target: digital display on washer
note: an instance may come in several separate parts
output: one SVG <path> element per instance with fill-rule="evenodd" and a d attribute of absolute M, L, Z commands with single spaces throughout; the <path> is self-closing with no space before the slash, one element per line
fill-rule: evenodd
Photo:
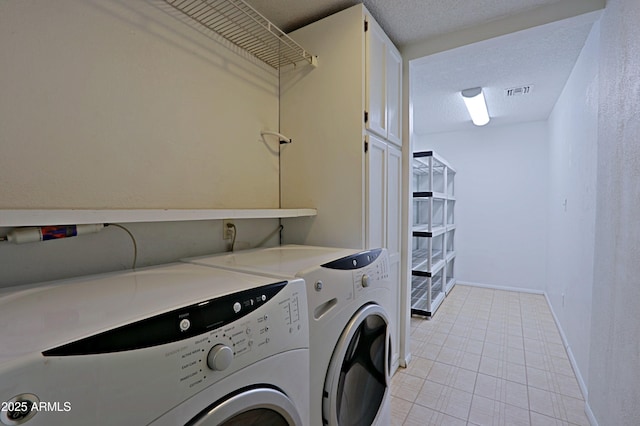
<path fill-rule="evenodd" d="M 379 256 L 383 249 L 374 249 L 365 251 L 351 255 L 320 265 L 326 268 L 340 270 L 349 270 L 358 269 L 367 266 L 375 261 Z"/>
<path fill-rule="evenodd" d="M 85 355 L 111 353 L 146 348 L 178 341 L 196 336 L 221 327 L 239 319 L 257 309 L 269 300 L 287 285 L 287 281 L 283 281 L 204 301 L 132 323 L 42 352 L 43 356 L 62 356 Z"/>

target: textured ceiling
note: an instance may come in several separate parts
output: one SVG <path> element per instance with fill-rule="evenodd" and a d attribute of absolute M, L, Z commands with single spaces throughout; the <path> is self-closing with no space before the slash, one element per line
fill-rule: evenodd
<path fill-rule="evenodd" d="M 560 2 L 560 0 L 403 0 L 399 1 L 379 0 L 365 0 L 364 3 L 385 30 L 390 37 L 399 47 L 410 43 L 459 30 L 472 27 L 525 12 L 541 6 Z"/>
<path fill-rule="evenodd" d="M 373 15 L 398 47 L 421 40 L 479 25 L 525 12 L 545 5 L 559 3 L 564 0 L 366 0 L 362 1 L 354 0 L 248 0 L 246 1 L 285 32 L 289 32 L 348 7 L 362 2 Z"/>
<path fill-rule="evenodd" d="M 413 129 L 415 133 L 431 133 L 469 129 L 473 127 L 459 92 L 468 88 L 483 87 L 492 121 L 489 126 L 547 119 L 571 72 L 592 26 L 592 20 L 574 18 L 503 36 L 418 59 L 411 62 L 411 99 L 413 107 Z M 506 97 L 506 89 L 525 85 L 534 86 L 528 95 Z"/>
<path fill-rule="evenodd" d="M 410 64 L 411 98 L 413 113 L 413 130 L 417 133 L 432 133 L 468 129 L 472 125 L 459 94 L 462 89 L 484 86 L 492 122 L 488 126 L 547 119 L 562 90 L 598 14 L 577 10 L 582 4 L 598 4 L 597 0 L 362 0 L 364 4 L 402 52 L 406 46 L 414 46 L 461 31 L 471 31 L 482 26 L 491 25 L 494 21 L 517 20 L 528 22 L 542 8 L 549 6 L 575 10 L 557 21 L 544 25 L 479 42 L 414 60 Z M 245 0 L 280 28 L 288 32 L 361 2 L 357 0 Z M 524 85 L 534 85 L 531 94 L 509 98 L 504 95 L 505 89 Z"/>

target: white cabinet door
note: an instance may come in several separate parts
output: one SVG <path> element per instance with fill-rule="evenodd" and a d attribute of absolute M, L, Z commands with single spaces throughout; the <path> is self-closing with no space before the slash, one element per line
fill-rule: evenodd
<path fill-rule="evenodd" d="M 368 116 L 366 122 L 366 129 L 384 138 L 387 138 L 386 89 L 386 68 L 387 38 L 381 28 L 372 19 L 368 19 L 368 28 L 365 34 L 365 39 L 366 51 L 365 56 L 366 60 L 365 73 L 365 103 Z"/>
<path fill-rule="evenodd" d="M 398 147 L 386 143 L 381 139 L 368 134 L 367 171 L 367 248 L 386 247 L 391 258 L 397 257 L 399 262 L 402 242 L 401 225 L 401 215 L 402 207 L 401 203 L 402 185 L 402 152 Z"/>
<path fill-rule="evenodd" d="M 388 44 L 386 54 L 386 101 L 387 113 L 387 139 L 392 142 L 398 145 L 402 145 L 401 135 L 402 87 L 402 58 L 397 50 L 393 45 Z"/>
<path fill-rule="evenodd" d="M 401 248 L 402 242 L 401 225 L 402 163 L 402 151 L 393 144 L 388 144 L 378 137 L 371 135 L 367 135 L 368 149 L 366 160 L 367 170 L 367 195 L 366 199 L 367 207 L 366 236 L 367 248 L 387 247 L 389 255 L 389 263 L 390 279 L 392 290 L 388 304 L 393 307 L 388 314 L 392 318 L 391 327 L 392 369 L 395 370 L 399 364 L 400 334 L 401 293 Z"/>
<path fill-rule="evenodd" d="M 379 138 L 368 134 L 365 139 L 368 146 L 366 156 L 366 238 L 365 240 L 366 248 L 371 248 L 386 247 L 386 212 L 387 208 L 386 197 L 386 189 L 387 185 L 386 178 L 387 165 L 386 167 L 387 144 Z"/>
<path fill-rule="evenodd" d="M 388 313 L 392 319 L 392 367 L 394 371 L 399 366 L 400 332 L 400 316 L 403 311 L 401 304 L 402 299 L 401 276 L 401 249 L 402 241 L 401 216 L 402 208 L 401 204 L 402 186 L 402 151 L 393 144 L 387 144 L 387 189 L 386 193 L 387 203 L 387 232 L 386 237 L 390 263 L 390 280 L 392 284 L 392 290 L 390 304 L 395 310 Z"/>
<path fill-rule="evenodd" d="M 366 87 L 365 98 L 368 115 L 366 126 L 368 130 L 395 144 L 401 145 L 402 77 L 402 60 L 401 55 L 377 23 L 369 18 L 365 40 L 366 46 L 366 64 L 365 73 Z"/>

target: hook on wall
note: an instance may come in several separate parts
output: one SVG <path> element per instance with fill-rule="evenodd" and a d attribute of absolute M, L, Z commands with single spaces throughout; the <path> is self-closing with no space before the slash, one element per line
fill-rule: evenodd
<path fill-rule="evenodd" d="M 261 131 L 261 135 L 264 141 L 264 136 L 266 135 L 277 136 L 280 144 L 288 144 L 292 142 L 292 139 L 280 133 L 273 131 Z"/>

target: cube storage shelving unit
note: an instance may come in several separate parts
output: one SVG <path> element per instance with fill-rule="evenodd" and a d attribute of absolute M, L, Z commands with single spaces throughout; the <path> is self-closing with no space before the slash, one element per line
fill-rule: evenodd
<path fill-rule="evenodd" d="M 454 178 L 456 171 L 441 157 L 432 151 L 413 152 L 413 189 L 412 259 L 411 314 L 431 317 L 456 283 L 454 268 L 456 254 L 454 242 L 455 238 L 455 222 L 454 218 L 455 204 Z"/>

